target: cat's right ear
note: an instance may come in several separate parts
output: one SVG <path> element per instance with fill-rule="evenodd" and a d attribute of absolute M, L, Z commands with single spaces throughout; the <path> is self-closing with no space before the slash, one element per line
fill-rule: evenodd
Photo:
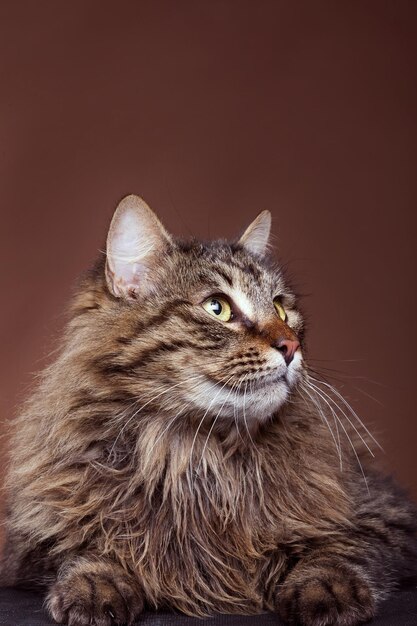
<path fill-rule="evenodd" d="M 247 228 L 237 243 L 249 251 L 256 254 L 263 255 L 267 252 L 268 248 L 271 228 L 271 215 L 269 211 L 263 210 Z"/>
<path fill-rule="evenodd" d="M 160 252 L 169 244 L 171 240 L 169 235 L 154 213 L 142 199 L 134 195 L 130 195 L 121 200 L 112 219 L 107 239 L 106 257 L 106 279 L 109 290 L 114 296 L 135 299 L 139 293 L 145 293 L 150 287 L 151 283 L 149 275 L 156 256 Z"/>

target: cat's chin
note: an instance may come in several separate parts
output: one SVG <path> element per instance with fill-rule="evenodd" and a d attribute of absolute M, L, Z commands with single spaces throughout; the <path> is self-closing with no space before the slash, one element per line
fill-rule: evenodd
<path fill-rule="evenodd" d="M 265 422 L 280 410 L 284 406 L 288 399 L 292 389 L 300 379 L 300 372 L 292 372 L 291 377 L 287 373 L 275 376 L 266 376 L 234 386 L 223 386 L 207 378 L 204 382 L 200 382 L 198 393 L 189 399 L 200 411 L 204 411 L 220 420 L 229 419 L 248 424 Z"/>

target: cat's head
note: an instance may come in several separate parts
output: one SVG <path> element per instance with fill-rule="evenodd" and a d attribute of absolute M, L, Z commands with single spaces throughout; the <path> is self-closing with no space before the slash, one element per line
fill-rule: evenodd
<path fill-rule="evenodd" d="M 269 211 L 261 212 L 236 242 L 216 241 L 207 243 L 179 240 L 169 235 L 151 209 L 137 196 L 128 196 L 120 202 L 112 220 L 107 240 L 105 283 L 110 306 L 107 312 L 108 335 L 113 345 L 108 356 L 99 361 L 108 375 L 147 403 L 178 413 L 202 414 L 222 420 L 237 420 L 251 424 L 263 422 L 281 409 L 302 377 L 303 363 L 301 342 L 303 323 L 294 295 L 286 283 L 280 268 L 270 257 L 268 249 L 271 221 Z"/>

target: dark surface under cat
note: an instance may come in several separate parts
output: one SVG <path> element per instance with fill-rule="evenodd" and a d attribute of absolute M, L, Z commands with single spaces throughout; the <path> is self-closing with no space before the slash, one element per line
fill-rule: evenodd
<path fill-rule="evenodd" d="M 43 603 L 43 596 L 39 594 L 13 589 L 2 588 L 0 592 L 0 626 L 52 626 L 56 623 L 49 619 L 42 607 Z M 283 622 L 276 616 L 270 613 L 256 616 L 240 616 L 220 615 L 206 619 L 194 618 L 166 613 L 146 613 L 136 622 L 134 626 L 201 626 L 205 625 L 218 626 L 273 626 L 283 626 Z M 395 593 L 381 605 L 378 616 L 370 623 L 374 626 L 417 626 L 417 579 Z"/>

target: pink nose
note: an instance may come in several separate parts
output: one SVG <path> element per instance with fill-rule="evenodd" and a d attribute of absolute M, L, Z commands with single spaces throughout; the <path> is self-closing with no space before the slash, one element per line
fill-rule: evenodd
<path fill-rule="evenodd" d="M 287 365 L 288 366 L 292 361 L 294 357 L 295 352 L 300 346 L 299 341 L 295 340 L 281 339 L 283 340 L 279 340 L 275 346 L 282 355 Z"/>

